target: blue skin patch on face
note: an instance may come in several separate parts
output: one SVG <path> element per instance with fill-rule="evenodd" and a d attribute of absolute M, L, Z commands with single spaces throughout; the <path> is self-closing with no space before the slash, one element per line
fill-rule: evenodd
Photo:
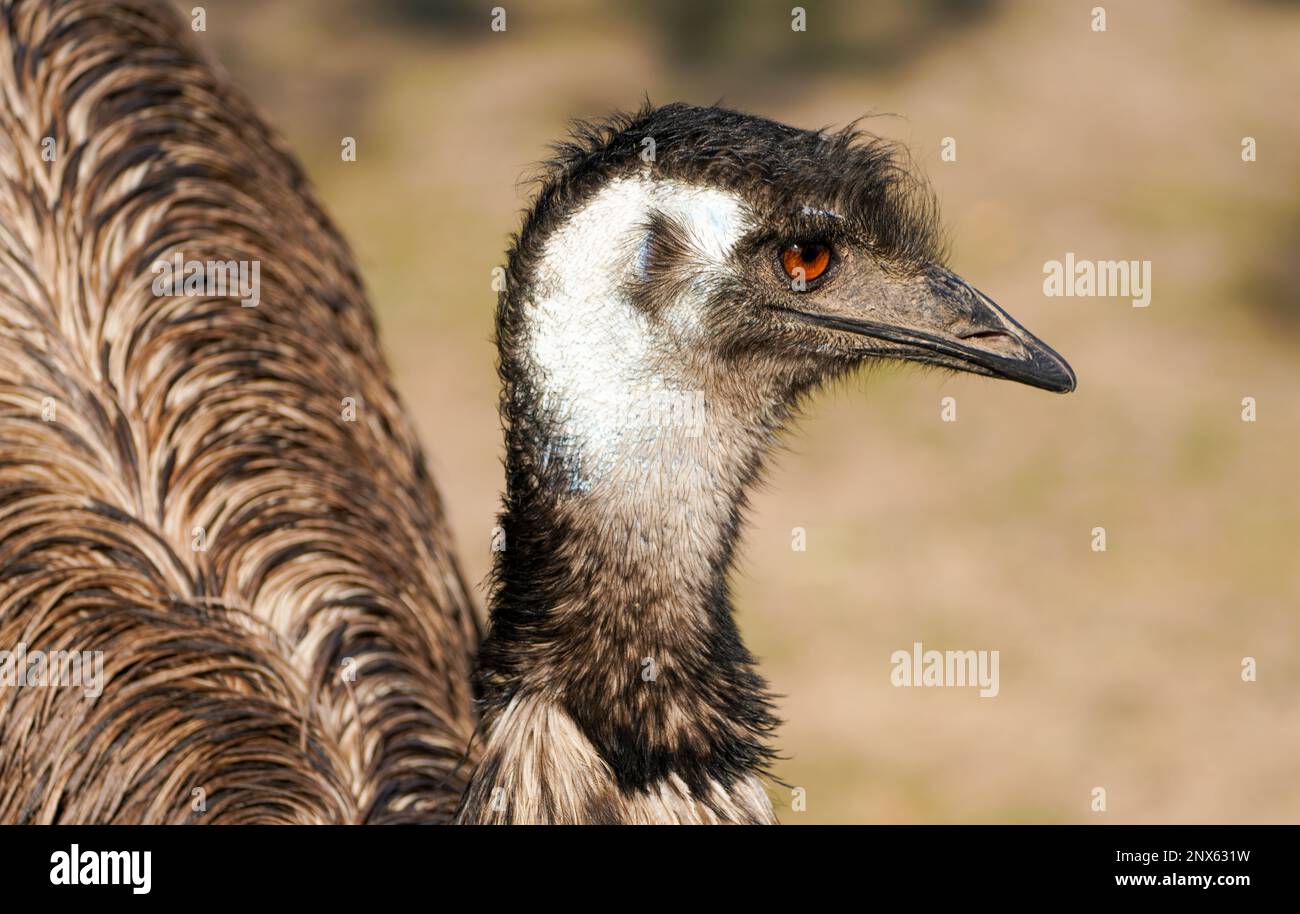
<path fill-rule="evenodd" d="M 635 273 L 639 279 L 645 279 L 647 275 L 648 262 L 651 246 L 653 242 L 653 232 L 647 232 L 637 251 L 634 264 Z"/>

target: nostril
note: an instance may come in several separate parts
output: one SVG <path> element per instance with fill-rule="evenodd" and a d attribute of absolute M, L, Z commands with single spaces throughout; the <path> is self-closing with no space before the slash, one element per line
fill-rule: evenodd
<path fill-rule="evenodd" d="M 1002 330 L 982 330 L 958 335 L 964 341 L 976 341 L 981 348 L 1005 355 L 1013 355 L 1019 353 L 1022 348 L 1020 342 L 1011 334 Z"/>

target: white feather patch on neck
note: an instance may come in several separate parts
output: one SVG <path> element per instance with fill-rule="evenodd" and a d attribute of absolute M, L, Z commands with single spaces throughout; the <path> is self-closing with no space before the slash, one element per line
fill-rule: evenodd
<path fill-rule="evenodd" d="M 710 270 L 724 271 L 735 243 L 752 227 L 743 199 L 723 190 L 667 180 L 656 181 L 644 174 L 612 180 L 547 238 L 535 278 L 535 295 L 526 305 L 531 365 L 544 395 L 543 411 L 552 417 L 558 432 L 546 446 L 564 452 L 542 454 L 543 460 L 563 459 L 571 475 L 570 490 L 582 493 L 634 447 L 664 442 L 683 430 L 628 422 L 628 416 L 653 398 L 683 394 L 664 359 L 654 357 L 662 351 L 649 320 L 627 299 L 626 284 L 644 274 L 649 242 L 644 227 L 656 210 L 684 226 L 698 264 Z M 700 318 L 700 303 L 688 294 L 666 307 L 660 316 L 687 330 Z"/>

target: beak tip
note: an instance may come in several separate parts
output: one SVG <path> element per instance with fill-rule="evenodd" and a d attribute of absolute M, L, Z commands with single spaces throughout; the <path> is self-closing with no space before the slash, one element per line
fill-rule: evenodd
<path fill-rule="evenodd" d="M 1018 377 L 1011 375 L 1012 378 L 1053 393 L 1068 394 L 1077 389 L 1077 376 L 1069 364 L 1053 351 L 1044 347 L 1044 351 L 1037 352 L 1028 371 Z"/>
<path fill-rule="evenodd" d="M 1058 356 L 1056 364 L 1052 366 L 1051 381 L 1052 386 L 1047 389 L 1060 394 L 1069 394 L 1077 389 L 1077 377 L 1070 365 Z"/>

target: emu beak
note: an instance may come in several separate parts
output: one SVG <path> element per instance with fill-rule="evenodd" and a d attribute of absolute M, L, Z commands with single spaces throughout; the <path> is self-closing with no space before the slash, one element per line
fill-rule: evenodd
<path fill-rule="evenodd" d="M 802 319 L 888 344 L 871 348 L 872 354 L 935 365 L 1018 382 L 1053 392 L 1068 393 L 1076 388 L 1076 375 L 1064 358 L 1027 330 L 989 298 L 945 268 L 933 265 L 920 278 L 898 283 L 892 295 L 868 308 L 839 306 L 832 312 L 793 312 Z"/>
<path fill-rule="evenodd" d="M 1068 393 L 1075 389 L 1077 381 L 1074 371 L 1062 356 L 1020 324 L 987 296 L 944 268 L 935 268 L 929 275 L 936 318 L 946 326 L 933 334 L 920 334 L 927 339 L 918 342 L 923 347 L 940 354 L 947 353 L 966 364 L 967 370 L 1016 381 L 1053 392 Z"/>

